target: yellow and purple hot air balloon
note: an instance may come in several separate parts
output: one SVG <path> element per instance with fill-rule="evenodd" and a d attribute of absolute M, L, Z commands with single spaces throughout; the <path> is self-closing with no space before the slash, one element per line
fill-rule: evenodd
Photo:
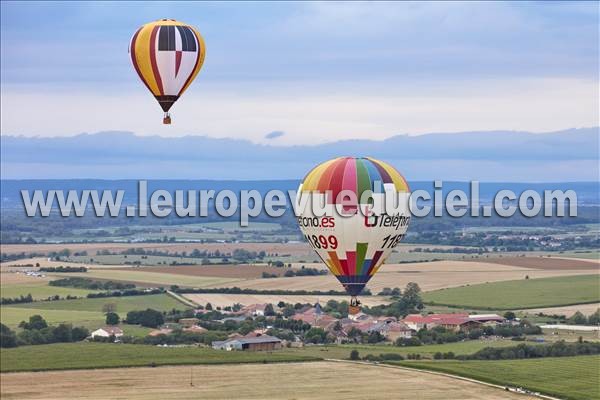
<path fill-rule="evenodd" d="M 170 19 L 163 19 L 145 24 L 136 31 L 131 40 L 129 50 L 134 68 L 142 81 L 158 101 L 164 112 L 163 124 L 171 124 L 171 119 L 169 112 L 170 108 L 190 85 L 201 69 L 205 58 L 205 45 L 202 37 L 196 29 L 188 24 Z"/>
<path fill-rule="evenodd" d="M 410 219 L 408 205 L 409 187 L 403 176 L 389 164 L 370 158 L 341 157 L 327 161 L 317 166 L 309 172 L 299 186 L 297 203 L 300 207 L 298 222 L 306 239 L 351 297 L 350 313 L 355 314 L 360 310 L 357 297 L 405 235 Z M 387 213 L 385 207 L 374 207 L 374 199 L 383 199 L 387 191 L 398 199 L 393 212 Z M 317 215 L 312 205 L 316 203 L 329 205 L 329 210 L 322 215 Z M 352 192 L 354 201 L 343 194 Z M 303 195 L 308 198 L 304 205 L 301 204 Z M 341 215 L 333 211 L 336 207 L 342 211 Z"/>

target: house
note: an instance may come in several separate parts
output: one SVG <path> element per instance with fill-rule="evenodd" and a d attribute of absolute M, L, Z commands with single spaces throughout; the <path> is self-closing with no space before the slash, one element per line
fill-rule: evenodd
<path fill-rule="evenodd" d="M 119 338 L 123 336 L 123 332 L 121 328 L 114 326 L 105 326 L 107 327 L 100 328 L 96 330 L 91 333 L 91 337 L 94 338 L 98 337 L 107 338 L 114 336 L 115 338 Z"/>
<path fill-rule="evenodd" d="M 394 342 L 400 338 L 410 339 L 412 336 L 412 329 L 402 322 L 397 321 L 393 320 L 383 320 L 385 321 L 378 322 L 372 325 L 368 330 L 368 332 L 378 332 L 384 337 L 388 340 Z"/>
<path fill-rule="evenodd" d="M 264 316 L 265 312 L 265 308 L 267 307 L 267 304 L 254 304 L 243 307 L 240 311 L 243 315 L 255 317 L 258 316 Z"/>
<path fill-rule="evenodd" d="M 301 321 L 311 325 L 311 326 L 326 329 L 326 330 L 338 321 L 337 319 L 323 312 L 318 302 L 314 307 L 305 310 L 292 316 L 291 315 L 291 319 Z"/>
<path fill-rule="evenodd" d="M 267 335 L 256 335 L 258 336 L 248 337 L 248 336 L 232 338 L 225 341 L 216 341 L 212 342 L 212 348 L 214 349 L 230 351 L 236 350 L 247 351 L 268 351 L 280 349 L 282 346 L 281 341 L 279 338 Z"/>
<path fill-rule="evenodd" d="M 200 320 L 197 318 L 182 318 L 177 322 L 184 327 L 189 327 L 196 326 L 199 322 Z"/>

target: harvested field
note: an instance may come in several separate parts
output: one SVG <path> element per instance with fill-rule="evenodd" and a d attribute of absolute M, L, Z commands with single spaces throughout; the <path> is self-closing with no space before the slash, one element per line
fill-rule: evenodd
<path fill-rule="evenodd" d="M 44 277 L 28 276 L 22 273 L 10 272 L 6 272 L 4 271 L 0 273 L 0 282 L 2 286 L 9 285 L 33 285 L 41 283 L 45 283 L 51 280 L 49 277 Z"/>
<path fill-rule="evenodd" d="M 394 393 L 410 393 L 411 397 L 424 400 L 445 398 L 462 399 L 526 399 L 524 395 L 510 394 L 501 390 L 444 376 L 436 376 L 418 371 L 404 370 L 380 366 L 330 362 L 236 365 L 179 367 L 137 368 L 114 370 L 74 371 L 0 374 L 2 399 L 62 399 L 72 397 L 75 392 L 78 398 L 93 399 L 106 399 L 109 392 L 114 397 L 132 399 L 229 399 L 233 398 L 256 399 L 308 399 L 313 400 L 339 398 L 350 399 L 387 398 Z M 194 387 L 190 385 L 190 376 L 193 376 Z M 335 371 L 335 379 L 332 379 L 331 371 Z"/>
<path fill-rule="evenodd" d="M 600 307 L 600 303 L 594 303 L 590 304 L 583 304 L 567 306 L 558 307 L 536 308 L 532 309 L 520 310 L 530 314 L 543 313 L 549 315 L 564 315 L 570 317 L 578 311 L 585 315 L 589 315 L 597 311 Z"/>
<path fill-rule="evenodd" d="M 146 268 L 99 269 L 99 268 L 83 273 L 51 273 L 50 275 L 55 279 L 74 276 L 93 279 L 110 280 L 134 283 L 143 286 L 165 286 L 176 285 L 190 287 L 204 287 L 212 285 L 222 285 L 226 287 L 232 286 L 236 286 L 238 282 L 242 282 L 244 280 L 233 278 L 195 276 L 189 276 L 180 274 L 176 274 L 155 272 L 148 272 Z"/>
<path fill-rule="evenodd" d="M 181 252 L 185 251 L 189 253 L 196 249 L 200 250 L 214 251 L 218 250 L 222 252 L 229 253 L 236 249 L 244 249 L 250 251 L 264 251 L 269 254 L 282 254 L 298 255 L 307 254 L 314 258 L 314 253 L 307 243 L 302 243 L 76 243 L 74 244 L 68 243 L 62 244 L 10 244 L 2 245 L 2 252 L 8 254 L 23 253 L 27 254 L 32 253 L 41 253 L 58 252 L 64 249 L 68 249 L 72 252 L 79 252 L 86 251 L 90 254 L 96 254 L 96 251 L 107 250 L 111 252 L 118 252 L 132 248 L 143 248 L 149 250 L 156 250 L 174 252 Z"/>
<path fill-rule="evenodd" d="M 350 300 L 348 296 L 328 296 L 322 295 L 318 296 L 312 295 L 255 295 L 233 294 L 185 294 L 184 297 L 189 299 L 198 304 L 204 305 L 211 302 L 211 305 L 223 307 L 238 303 L 244 305 L 268 303 L 276 304 L 281 301 L 288 303 L 308 303 L 313 304 L 317 302 L 325 303 L 329 300 L 346 301 Z M 392 301 L 387 298 L 379 296 L 365 296 L 360 299 L 363 304 L 370 307 L 383 304 L 386 304 Z"/>
<path fill-rule="evenodd" d="M 500 258 L 490 258 L 486 259 L 487 263 L 516 266 L 527 268 L 547 270 L 600 270 L 600 263 L 596 260 L 589 260 L 569 258 L 547 257 L 502 257 Z"/>
<path fill-rule="evenodd" d="M 273 274 L 281 277 L 287 269 L 260 265 L 234 265 L 202 266 L 198 265 L 196 266 L 180 266 L 158 267 L 144 267 L 136 268 L 136 271 L 140 271 L 154 273 L 162 273 L 188 276 L 215 277 L 241 279 L 252 279 L 261 278 L 263 273 Z M 121 270 L 131 271 L 131 268 L 124 268 Z"/>
<path fill-rule="evenodd" d="M 472 284 L 523 279 L 527 276 L 532 279 L 561 276 L 580 275 L 590 275 L 590 269 L 579 270 L 551 270 L 533 269 L 482 262 L 444 261 L 437 262 L 384 265 L 376 275 L 370 281 L 367 286 L 375 295 L 385 287 L 405 287 L 408 282 L 417 282 L 423 291 L 429 291 Z M 249 280 L 236 282 L 236 287 L 264 290 L 282 289 L 287 290 L 340 290 L 340 284 L 333 275 L 320 276 L 262 279 Z M 211 287 L 226 287 L 231 286 L 226 284 L 216 284 Z"/>

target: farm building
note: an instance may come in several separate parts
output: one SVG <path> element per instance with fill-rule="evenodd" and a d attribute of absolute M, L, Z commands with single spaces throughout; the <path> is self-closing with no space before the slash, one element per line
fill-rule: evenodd
<path fill-rule="evenodd" d="M 477 328 L 483 324 L 479 321 L 470 319 L 468 314 L 458 313 L 453 314 L 432 314 L 424 316 L 417 314 L 413 314 L 409 315 L 402 320 L 408 327 L 416 331 L 423 329 L 431 329 L 438 326 L 454 331 L 468 331 Z"/>
<path fill-rule="evenodd" d="M 212 342 L 212 349 L 231 351 L 233 350 L 252 351 L 267 351 L 281 349 L 281 340 L 276 337 L 265 335 L 258 335 L 260 336 L 248 337 L 248 336 L 229 339 L 225 341 L 218 341 Z"/>
<path fill-rule="evenodd" d="M 493 325 L 500 324 L 506 322 L 505 318 L 496 314 L 474 314 L 468 316 L 469 320 L 474 321 L 480 322 L 484 325 Z"/>
<path fill-rule="evenodd" d="M 100 328 L 96 330 L 91 333 L 91 337 L 94 338 L 98 337 L 107 338 L 114 336 L 115 338 L 119 338 L 123 336 L 123 331 L 119 327 L 111 326 L 105 326 L 107 327 Z"/>

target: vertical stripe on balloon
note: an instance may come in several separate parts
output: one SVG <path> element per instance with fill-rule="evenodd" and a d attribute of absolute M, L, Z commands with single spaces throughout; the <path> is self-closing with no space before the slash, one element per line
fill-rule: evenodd
<path fill-rule="evenodd" d="M 164 91 L 162 82 L 158 68 L 156 60 L 156 45 L 157 47 L 156 39 L 157 33 L 160 27 L 156 25 L 152 30 L 152 31 L 149 43 L 150 58 L 153 74 L 158 86 L 160 93 L 160 95 L 164 95 Z"/>

